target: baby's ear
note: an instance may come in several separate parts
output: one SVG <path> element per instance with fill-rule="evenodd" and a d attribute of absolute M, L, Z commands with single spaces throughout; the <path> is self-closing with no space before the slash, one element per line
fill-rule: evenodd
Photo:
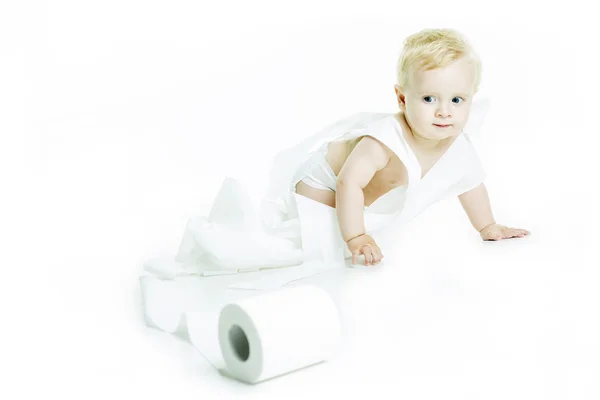
<path fill-rule="evenodd" d="M 491 106 L 491 102 L 489 98 L 482 98 L 474 99 L 472 104 L 469 118 L 467 123 L 463 130 L 466 134 L 472 137 L 476 137 L 480 136 L 484 122 L 485 118 L 487 115 Z"/>

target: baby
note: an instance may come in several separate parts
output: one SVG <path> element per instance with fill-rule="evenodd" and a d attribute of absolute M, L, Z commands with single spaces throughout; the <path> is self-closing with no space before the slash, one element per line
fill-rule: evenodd
<path fill-rule="evenodd" d="M 474 96 L 478 91 L 481 78 L 481 62 L 469 44 L 458 32 L 450 29 L 427 29 L 407 37 L 397 64 L 398 83 L 394 87 L 400 110 L 394 115 L 401 128 L 403 139 L 415 155 L 421 168 L 421 178 L 425 177 L 460 135 L 468 120 Z M 394 151 L 373 136 L 365 135 L 351 140 L 333 141 L 327 145 L 322 179 L 315 175 L 302 175 L 295 186 L 296 193 L 335 208 L 341 233 L 355 264 L 359 255 L 364 254 L 365 265 L 378 264 L 384 256 L 372 236 L 366 233 L 363 210 L 391 190 L 407 183 L 409 178 L 406 166 Z M 483 240 L 498 240 L 521 237 L 530 234 L 527 230 L 512 228 L 495 223 L 486 188 L 482 182 L 474 188 L 457 196 L 471 223 Z"/>

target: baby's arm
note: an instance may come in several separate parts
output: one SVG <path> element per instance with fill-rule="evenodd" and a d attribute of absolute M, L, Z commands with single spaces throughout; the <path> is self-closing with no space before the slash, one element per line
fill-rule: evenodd
<path fill-rule="evenodd" d="M 483 240 L 499 240 L 517 237 L 523 237 L 530 234 L 528 230 L 522 229 L 512 228 L 502 225 L 496 223 L 493 216 L 487 190 L 484 184 L 482 183 L 473 189 L 458 196 L 460 202 L 470 221 L 473 226 L 480 234 Z"/>
<path fill-rule="evenodd" d="M 479 232 L 486 227 L 495 223 L 486 187 L 483 183 L 482 183 L 473 189 L 458 196 L 459 200 L 473 227 Z"/>
<path fill-rule="evenodd" d="M 367 235 L 364 222 L 364 198 L 363 189 L 371 180 L 376 172 L 384 168 L 389 162 L 391 155 L 389 148 L 370 136 L 365 136 L 356 146 L 348 157 L 340 171 L 336 183 L 336 211 L 342 236 L 348 245 L 349 249 L 353 254 L 353 263 L 359 253 L 364 252 L 367 265 L 372 261 L 378 262 L 380 258 L 380 251 L 376 248 L 366 252 L 362 248 L 371 244 L 376 246 L 373 239 Z"/>

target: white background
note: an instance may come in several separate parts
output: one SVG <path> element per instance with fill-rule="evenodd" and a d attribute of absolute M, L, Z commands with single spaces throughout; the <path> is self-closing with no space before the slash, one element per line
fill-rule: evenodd
<path fill-rule="evenodd" d="M 425 2 L 421 5 L 392 2 L 275 2 L 121 1 L 85 2 L 59 0 L 33 3 L 13 2 L 0 5 L 0 101 L 1 251 L 5 273 L 0 284 L 3 316 L 1 358 L 3 399 L 54 393 L 64 398 L 207 398 L 251 395 L 266 398 L 372 394 L 377 398 L 462 398 L 591 399 L 600 397 L 599 259 L 592 249 L 598 239 L 598 155 L 599 117 L 597 55 L 599 31 L 590 11 L 573 1 L 563 8 L 529 2 L 497 3 Z M 389 365 L 374 365 L 372 373 L 351 381 L 315 379 L 307 386 L 232 387 L 215 377 L 200 380 L 188 358 L 193 349 L 142 325 L 137 277 L 145 260 L 156 255 L 175 252 L 188 217 L 206 214 L 224 176 L 264 179 L 271 156 L 338 119 L 357 111 L 396 112 L 394 89 L 396 60 L 406 36 L 428 27 L 453 27 L 467 35 L 484 61 L 480 95 L 493 101 L 478 146 L 488 177 L 486 182 L 497 222 L 532 231 L 530 238 L 491 245 L 482 243 L 455 199 L 432 206 L 407 232 L 410 258 L 394 257 L 385 268 L 406 268 L 410 259 L 418 271 L 438 270 L 441 255 L 452 254 L 491 281 L 499 279 L 505 290 L 491 300 L 504 329 L 486 349 L 506 357 L 487 358 L 476 376 L 454 355 L 434 354 L 417 369 L 401 368 L 386 387 L 377 370 L 393 371 Z M 449 375 L 422 367 L 428 363 L 459 368 Z M 436 339 L 436 326 L 428 326 L 425 337 Z M 549 343 L 531 353 L 531 343 Z M 369 286 L 376 292 L 382 291 L 375 279 Z M 452 274 L 452 264 L 442 274 Z"/>

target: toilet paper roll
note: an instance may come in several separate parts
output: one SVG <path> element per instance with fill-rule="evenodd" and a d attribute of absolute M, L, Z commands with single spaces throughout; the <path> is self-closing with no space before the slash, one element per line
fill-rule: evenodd
<path fill-rule="evenodd" d="M 331 359 L 336 351 L 341 335 L 340 321 L 336 306 L 327 292 L 317 286 L 305 285 L 275 291 L 226 304 L 220 312 L 218 327 L 220 348 L 225 362 L 228 374 L 240 381 L 254 384 Z"/>

